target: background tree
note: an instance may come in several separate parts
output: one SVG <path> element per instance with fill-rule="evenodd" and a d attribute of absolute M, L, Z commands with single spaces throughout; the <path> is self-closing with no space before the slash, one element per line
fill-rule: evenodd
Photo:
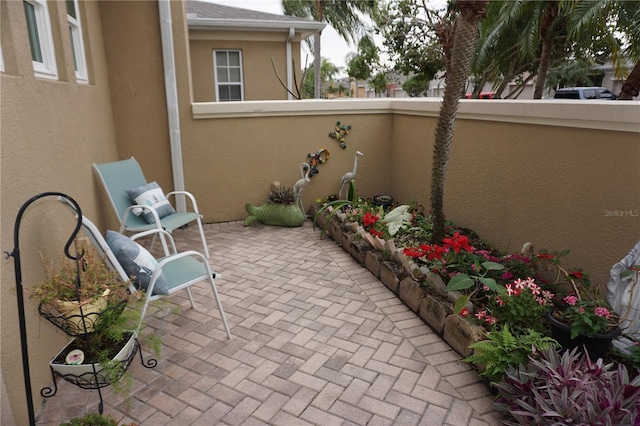
<path fill-rule="evenodd" d="M 377 97 L 380 95 L 385 93 L 388 85 L 390 81 L 390 77 L 388 71 L 384 69 L 380 69 L 377 73 L 370 78 L 369 83 L 373 89 Z"/>
<path fill-rule="evenodd" d="M 356 84 L 355 97 L 358 97 L 358 80 L 366 80 L 370 78 L 375 68 L 379 66 L 379 55 L 378 48 L 373 39 L 369 36 L 365 34 L 358 43 L 358 49 L 357 53 L 350 53 L 347 57 L 347 69 L 346 71 L 350 79 L 354 79 Z"/>
<path fill-rule="evenodd" d="M 319 77 L 319 84 L 321 96 L 322 98 L 326 98 L 326 89 L 331 86 L 334 78 L 337 74 L 341 72 L 341 68 L 332 63 L 326 58 L 322 58 Z M 314 90 L 316 78 L 315 77 L 315 68 L 311 65 L 304 71 L 305 78 L 302 85 L 302 97 L 307 99 L 315 97 L 315 90 Z"/>
<path fill-rule="evenodd" d="M 375 17 L 378 11 L 378 0 L 282 0 L 283 13 L 287 15 L 310 19 L 320 22 L 325 22 L 336 30 L 339 35 L 349 43 L 354 42 L 359 34 L 365 30 L 363 17 Z M 314 98 L 320 98 L 321 90 L 320 86 L 321 50 L 321 40 L 322 30 L 313 35 L 314 73 Z"/>
<path fill-rule="evenodd" d="M 476 41 L 478 36 L 478 23 L 486 14 L 486 8 L 488 0 L 460 0 L 455 3 L 458 13 L 453 26 L 453 32 L 449 38 L 445 38 L 446 75 L 444 95 L 436 128 L 432 169 L 431 196 L 431 207 L 434 218 L 434 226 L 432 238 L 432 243 L 440 243 L 445 236 L 444 193 L 444 185 L 449 154 L 459 102 L 464 90 L 469 72 L 471 58 L 474 53 Z M 446 51 L 452 38 L 450 53 Z"/>
<path fill-rule="evenodd" d="M 417 88 L 428 86 L 428 82 L 436 78 L 437 74 L 444 69 L 445 62 L 443 46 L 440 42 L 439 36 L 446 24 L 442 23 L 452 19 L 452 10 L 430 9 L 423 0 L 392 0 L 387 3 L 378 16 L 377 25 L 378 33 L 382 35 L 384 50 L 393 66 L 393 70 L 402 75 L 409 76 L 412 81 L 408 86 L 414 94 L 427 92 Z"/>

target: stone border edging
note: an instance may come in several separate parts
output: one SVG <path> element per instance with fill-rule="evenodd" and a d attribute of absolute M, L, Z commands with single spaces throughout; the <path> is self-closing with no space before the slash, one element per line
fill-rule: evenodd
<path fill-rule="evenodd" d="M 393 240 L 382 240 L 368 233 L 356 223 L 346 222 L 346 215 L 341 212 L 335 213 L 327 223 L 330 213 L 325 210 L 318 216 L 315 226 L 325 230 L 325 235 L 331 238 L 354 258 L 360 264 L 383 282 L 385 286 L 399 298 L 457 352 L 465 359 L 474 352 L 468 346 L 483 339 L 485 329 L 471 323 L 453 312 L 454 301 L 461 295 L 458 291 L 445 292 L 446 285 L 438 275 L 431 273 L 426 267 L 420 267 L 411 259 L 406 257 L 401 249 L 395 247 Z M 311 219 L 315 218 L 320 206 L 315 203 L 310 209 Z M 470 302 L 466 307 L 473 313 L 473 307 Z M 427 291 L 427 287 L 432 291 Z"/>

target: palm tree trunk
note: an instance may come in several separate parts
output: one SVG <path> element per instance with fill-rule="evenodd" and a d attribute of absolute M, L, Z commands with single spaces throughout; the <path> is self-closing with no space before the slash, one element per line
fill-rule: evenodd
<path fill-rule="evenodd" d="M 444 193 L 444 187 L 447 165 L 459 102 L 464 90 L 469 71 L 471 58 L 475 49 L 475 43 L 478 36 L 478 22 L 486 15 L 486 5 L 488 1 L 464 1 L 458 2 L 459 14 L 454 25 L 453 36 L 453 45 L 450 58 L 447 62 L 445 90 L 435 134 L 432 172 L 431 195 L 431 205 L 434 223 L 432 243 L 440 243 L 445 236 Z"/>
<path fill-rule="evenodd" d="M 638 61 L 631 72 L 628 76 L 623 85 L 620 93 L 617 99 L 620 100 L 633 100 L 633 97 L 637 97 L 640 93 L 640 61 Z"/>
<path fill-rule="evenodd" d="M 541 21 L 540 32 L 540 37 L 542 40 L 542 49 L 539 68 L 534 90 L 534 99 L 541 99 L 545 84 L 548 70 L 551 61 L 553 46 L 553 32 L 551 29 L 552 24 L 558 13 L 558 1 L 547 2 L 545 7 Z"/>

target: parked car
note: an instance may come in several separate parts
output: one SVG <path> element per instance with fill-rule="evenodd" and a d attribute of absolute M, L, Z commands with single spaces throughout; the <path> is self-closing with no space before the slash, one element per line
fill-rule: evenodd
<path fill-rule="evenodd" d="M 602 87 L 572 87 L 570 88 L 563 88 L 555 90 L 554 99 L 570 99 L 593 100 L 613 100 L 617 99 L 617 95 L 610 91 Z"/>
<path fill-rule="evenodd" d="M 496 92 L 481 92 L 479 95 L 479 99 L 497 99 L 495 95 L 496 95 Z M 468 93 L 470 94 L 466 94 L 465 97 L 467 99 L 472 99 L 472 94 Z"/>

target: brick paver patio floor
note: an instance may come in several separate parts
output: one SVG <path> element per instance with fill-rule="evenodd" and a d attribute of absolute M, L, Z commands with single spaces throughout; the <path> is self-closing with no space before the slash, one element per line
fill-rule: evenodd
<path fill-rule="evenodd" d="M 451 348 L 366 269 L 357 263 L 330 239 L 321 240 L 308 221 L 300 228 L 282 228 L 255 224 L 247 228 L 240 222 L 205 225 L 213 269 L 223 275 L 216 282 L 234 339 L 227 340 L 210 289 L 204 283 L 196 285 L 196 309 L 191 309 L 186 294 L 176 294 L 147 314 L 145 332 L 153 331 L 162 338 L 162 353 L 155 368 L 145 369 L 137 356 L 129 368 L 133 378 L 132 398 L 128 404 L 109 387 L 102 389 L 106 413 L 120 421 L 145 425 L 328 425 L 500 425 L 500 416 L 492 410 L 492 396 L 482 380 Z M 98 409 L 98 392 L 81 389 L 58 379 L 58 393 L 46 401 L 37 425 L 52 426 Z M 201 246 L 195 227 L 173 232 L 179 251 Z"/>

